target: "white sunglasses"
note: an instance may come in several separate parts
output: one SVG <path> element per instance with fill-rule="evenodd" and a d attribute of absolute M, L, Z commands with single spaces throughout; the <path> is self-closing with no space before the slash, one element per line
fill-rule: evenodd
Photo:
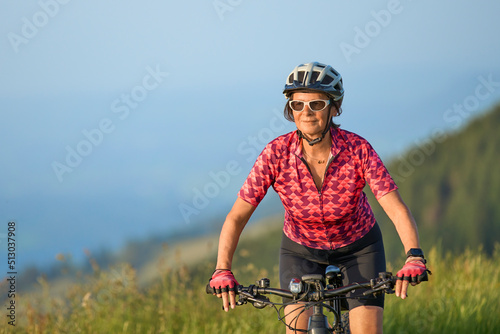
<path fill-rule="evenodd" d="M 304 110 L 305 106 L 307 105 L 311 111 L 316 112 L 320 111 L 324 109 L 330 104 L 330 100 L 317 100 L 307 101 L 295 100 L 291 100 L 288 102 L 291 109 L 296 112 L 300 112 Z"/>

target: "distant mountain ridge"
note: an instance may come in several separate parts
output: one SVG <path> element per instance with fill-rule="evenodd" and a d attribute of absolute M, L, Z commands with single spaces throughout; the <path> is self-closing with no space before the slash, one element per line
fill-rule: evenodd
<path fill-rule="evenodd" d="M 398 184 L 400 193 L 417 221 L 422 244 L 426 249 L 437 244 L 445 251 L 460 252 L 467 248 L 474 249 L 482 245 L 487 253 L 491 253 L 500 239 L 500 207 L 497 202 L 500 197 L 500 104 L 489 111 L 482 114 L 469 122 L 465 127 L 457 131 L 432 137 L 408 150 L 401 156 L 386 164 L 388 169 Z M 383 221 L 384 238 L 389 259 L 402 251 L 397 235 L 379 205 L 372 205 L 377 218 Z"/>

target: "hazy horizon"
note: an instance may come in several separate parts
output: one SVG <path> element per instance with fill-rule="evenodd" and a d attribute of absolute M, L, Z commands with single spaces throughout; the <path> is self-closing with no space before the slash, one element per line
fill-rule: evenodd
<path fill-rule="evenodd" d="M 422 1 L 366 1 L 347 3 L 301 2 L 297 1 L 255 2 L 128 2 L 114 3 L 43 0 L 20 4 L 0 0 L 0 51 L 0 101 L 1 111 L 0 224 L 0 242 L 4 243 L 7 221 L 17 221 L 19 266 L 51 263 L 58 252 L 83 257 L 83 249 L 117 248 L 131 239 L 170 233 L 173 229 L 197 230 L 196 225 L 224 217 L 259 152 L 269 140 L 295 128 L 281 117 L 285 100 L 281 92 L 287 75 L 300 63 L 318 61 L 330 64 L 342 74 L 346 91 L 340 123 L 346 129 L 367 138 L 385 161 L 398 158 L 399 153 L 439 131 L 453 131 L 500 101 L 500 44 L 495 42 L 500 26 L 496 17 L 500 4 L 492 0 L 473 3 L 464 0 L 433 3 Z"/>

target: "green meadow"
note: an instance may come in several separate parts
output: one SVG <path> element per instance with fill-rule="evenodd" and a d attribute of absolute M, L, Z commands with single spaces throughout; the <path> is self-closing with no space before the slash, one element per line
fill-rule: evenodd
<path fill-rule="evenodd" d="M 284 333 L 284 326 L 278 321 L 275 310 L 269 307 L 259 310 L 247 304 L 227 313 L 222 311 L 220 300 L 205 293 L 205 286 L 214 266 L 214 261 L 205 261 L 189 267 L 181 265 L 174 268 L 163 267 L 160 260 L 157 266 L 158 279 L 146 286 L 140 286 L 137 273 L 129 264 L 123 264 L 104 270 L 95 265 L 93 273 L 81 278 L 80 283 L 67 284 L 63 294 L 56 296 L 51 292 L 57 287 L 40 278 L 36 292 L 18 297 L 24 301 L 15 333 L 223 333 Z M 440 254 L 435 248 L 428 253 L 429 267 L 433 271 L 429 281 L 409 289 L 409 296 L 405 301 L 387 294 L 384 321 L 385 333 L 497 333 L 500 326 L 500 247 L 498 243 L 492 255 L 488 255 L 481 249 L 467 250 L 460 254 Z M 276 264 L 272 265 L 272 261 L 259 261 L 268 250 L 265 245 L 279 236 L 276 232 L 268 237 L 243 240 L 237 255 L 239 265 L 233 270 L 240 283 L 247 285 L 262 277 L 270 277 L 272 285 L 278 283 Z M 395 272 L 398 266 L 389 264 L 389 269 Z M 12 328 L 4 328 L 0 333 L 10 333 Z"/>

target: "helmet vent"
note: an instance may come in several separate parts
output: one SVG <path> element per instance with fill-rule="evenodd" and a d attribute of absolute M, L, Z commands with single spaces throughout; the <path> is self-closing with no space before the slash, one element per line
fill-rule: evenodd
<path fill-rule="evenodd" d="M 311 74 L 311 78 L 310 83 L 313 84 L 316 82 L 318 77 L 319 77 L 320 73 L 321 72 L 315 71 L 314 70 Z"/>
<path fill-rule="evenodd" d="M 305 72 L 304 71 L 300 71 L 299 70 L 298 75 L 297 81 L 302 82 L 304 81 L 304 74 Z"/>
<path fill-rule="evenodd" d="M 326 75 L 322 81 L 322 84 L 329 84 L 335 79 L 333 78 L 332 77 L 327 75 L 327 77 Z M 335 88 L 338 89 L 338 87 Z"/>

